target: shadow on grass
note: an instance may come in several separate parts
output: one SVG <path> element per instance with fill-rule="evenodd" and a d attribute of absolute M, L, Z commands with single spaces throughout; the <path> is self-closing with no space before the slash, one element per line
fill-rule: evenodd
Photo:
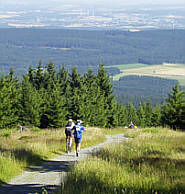
<path fill-rule="evenodd" d="M 86 193 L 91 194 L 97 194 L 95 193 L 102 194 L 117 194 L 121 193 L 134 194 L 134 193 L 141 194 L 151 194 L 158 193 L 165 194 L 180 193 L 184 193 L 185 189 L 185 188 L 181 186 L 177 186 L 177 185 L 170 189 L 160 188 L 159 187 L 156 189 L 138 188 L 138 186 L 134 186 L 130 187 L 128 186 L 124 186 L 124 183 L 119 185 L 113 185 L 106 183 L 102 181 L 96 176 L 96 172 L 92 173 L 91 173 L 86 177 L 81 176 L 75 177 L 77 176 L 71 176 L 61 188 L 60 193 L 62 194 L 66 194 L 75 193 L 82 194 Z"/>
<path fill-rule="evenodd" d="M 29 194 L 27 193 L 32 194 L 47 194 L 52 193 L 56 190 L 60 188 L 59 187 L 54 185 L 49 185 L 45 186 L 38 184 L 26 184 L 18 185 L 4 184 L 3 187 L 0 187 L 0 193 L 3 194 Z"/>
<path fill-rule="evenodd" d="M 10 154 L 15 157 L 16 160 L 20 161 L 24 161 L 29 165 L 37 165 L 41 163 L 42 161 L 43 163 L 43 158 L 39 155 L 34 153 L 30 150 L 29 150 L 22 148 L 18 148 L 13 150 L 4 149 L 0 149 L 0 152 L 8 153 L 12 153 Z"/>
<path fill-rule="evenodd" d="M 119 164 L 128 164 L 132 167 L 133 165 L 138 166 L 143 163 L 157 167 L 161 168 L 161 165 L 164 164 L 172 164 L 177 167 L 179 168 L 181 167 L 185 167 L 185 160 L 179 159 L 175 159 L 167 158 L 165 153 L 158 151 L 150 151 L 145 153 L 144 152 L 142 157 L 130 158 L 128 158 L 125 154 L 124 156 L 119 154 L 119 152 L 113 152 L 115 153 L 108 152 L 110 151 L 105 149 L 103 150 L 97 151 L 96 153 L 92 153 L 92 155 L 97 157 L 106 161 L 110 161 L 113 160 L 119 162 Z"/>

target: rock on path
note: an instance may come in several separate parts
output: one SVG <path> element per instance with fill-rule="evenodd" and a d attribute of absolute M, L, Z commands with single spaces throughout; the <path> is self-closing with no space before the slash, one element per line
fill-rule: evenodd
<path fill-rule="evenodd" d="M 13 179 L 8 183 L 7 184 L 3 184 L 0 188 L 0 194 L 29 194 L 42 193 L 43 190 L 46 189 L 48 193 L 52 193 L 55 190 L 60 187 L 62 181 L 64 181 L 67 172 L 69 168 L 69 166 L 73 165 L 75 162 L 86 158 L 89 154 L 105 145 L 106 144 L 114 143 L 118 143 L 126 139 L 123 134 L 117 134 L 115 135 L 106 135 L 107 139 L 105 142 L 98 145 L 82 149 L 80 152 L 79 158 L 75 156 L 75 152 L 71 152 L 70 154 L 65 154 L 46 162 L 45 162 L 40 166 L 34 167 L 36 168 L 31 168 L 27 171 L 26 171 L 21 175 Z"/>

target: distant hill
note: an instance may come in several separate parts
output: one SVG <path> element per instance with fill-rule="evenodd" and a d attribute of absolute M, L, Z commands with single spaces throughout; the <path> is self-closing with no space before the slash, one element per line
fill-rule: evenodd
<path fill-rule="evenodd" d="M 137 107 L 138 107 L 140 103 L 151 103 L 154 107 L 158 104 L 163 104 L 166 97 L 167 99 L 168 95 L 168 94 L 172 92 L 172 87 L 174 87 L 178 82 L 175 80 L 168 79 L 156 77 L 144 76 L 137 76 L 132 75 L 128 76 L 120 77 L 119 81 L 115 81 L 113 82 L 115 94 L 117 99 L 120 103 L 125 105 L 128 103 L 132 103 Z"/>
<path fill-rule="evenodd" d="M 44 29 L 0 29 L 0 49 L 1 53 L 0 62 L 0 70 L 1 74 L 8 72 L 11 66 L 15 69 L 18 76 L 20 76 L 27 71 L 30 64 L 36 67 L 40 59 L 46 64 L 51 60 L 53 61 L 56 66 L 64 64 L 69 69 L 76 64 L 80 72 L 84 72 L 90 67 L 96 69 L 101 61 L 103 61 L 105 65 L 128 64 L 133 63 L 142 63 L 150 65 L 153 64 L 162 64 L 163 62 L 174 63 L 185 63 L 185 30 L 159 30 L 135 32 L 117 31 L 92 31 L 84 30 Z M 117 74 L 119 70 L 115 68 L 114 69 L 115 74 Z M 113 72 L 111 68 L 108 72 Z"/>

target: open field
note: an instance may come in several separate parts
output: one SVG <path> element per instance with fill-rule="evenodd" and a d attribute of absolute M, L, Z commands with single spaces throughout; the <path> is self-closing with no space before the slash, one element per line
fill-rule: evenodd
<path fill-rule="evenodd" d="M 121 65 L 113 66 L 120 69 L 122 73 L 118 74 L 113 77 L 114 80 L 119 80 L 120 77 L 131 75 L 148 76 L 158 77 L 170 79 L 178 80 L 180 85 L 181 85 L 185 86 L 185 64 L 174 64 L 164 63 L 161 65 L 153 65 L 135 64 Z"/>
<path fill-rule="evenodd" d="M 147 128 L 143 129 L 127 130 L 124 134 L 132 139 L 123 142 L 118 145 L 112 145 L 106 146 L 101 150 L 94 154 L 87 160 L 77 164 L 70 174 L 69 172 L 67 181 L 62 187 L 60 193 L 84 193 L 97 193 L 101 194 L 105 193 L 109 194 L 118 193 L 135 194 L 133 193 L 142 194 L 146 194 L 150 193 L 153 194 L 164 193 L 162 194 L 176 193 L 180 194 L 185 192 L 185 152 L 184 154 L 185 146 L 185 133 L 183 132 L 173 131 L 168 129 L 156 128 Z"/>

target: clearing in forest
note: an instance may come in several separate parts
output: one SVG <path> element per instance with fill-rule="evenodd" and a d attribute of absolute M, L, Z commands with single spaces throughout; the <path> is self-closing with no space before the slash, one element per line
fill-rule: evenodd
<path fill-rule="evenodd" d="M 119 80 L 120 77 L 132 75 L 145 76 L 149 76 L 165 78 L 170 79 L 178 80 L 180 85 L 181 85 L 185 86 L 185 64 L 176 64 L 164 63 L 160 65 L 153 65 L 137 64 L 119 65 L 113 66 L 111 67 L 116 67 L 120 69 L 121 71 L 121 73 L 114 76 L 113 79 L 115 80 Z"/>

